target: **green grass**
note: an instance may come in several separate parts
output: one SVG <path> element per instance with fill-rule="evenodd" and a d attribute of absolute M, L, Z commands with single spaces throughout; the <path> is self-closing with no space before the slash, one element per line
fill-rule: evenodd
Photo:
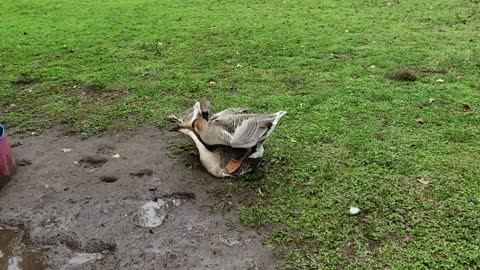
<path fill-rule="evenodd" d="M 267 243 L 281 248 L 282 266 L 287 269 L 311 268 L 334 269 L 480 269 L 480 56 L 480 7 L 478 1 L 430 0 L 420 1 L 184 1 L 118 0 L 92 1 L 2 0 L 0 4 L 0 89 L 1 121 L 18 131 L 37 131 L 60 123 L 74 132 L 96 132 L 135 127 L 142 123 L 165 126 L 165 115 L 180 112 L 201 96 L 211 99 L 217 107 L 248 106 L 259 112 L 289 111 L 266 145 L 266 155 L 270 160 L 263 173 L 235 183 L 260 191 L 253 203 L 241 206 L 240 215 L 246 225 L 273 228 Z M 421 76 L 414 82 L 387 79 L 397 71 L 408 69 Z M 362 210 L 358 216 L 349 216 L 348 210 L 353 204 Z M 430 182 L 427 186 L 415 180 L 420 177 Z M 425 124 L 416 123 L 417 118 L 425 119 Z"/>

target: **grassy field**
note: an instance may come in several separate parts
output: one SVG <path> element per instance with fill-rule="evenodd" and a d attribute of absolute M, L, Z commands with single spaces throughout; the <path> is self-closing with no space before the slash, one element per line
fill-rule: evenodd
<path fill-rule="evenodd" d="M 480 5 L 478 1 L 433 0 L 377 1 L 176 1 L 130 0 L 78 1 L 56 0 L 2 0 L 0 4 L 0 120 L 17 131 L 37 132 L 46 127 L 62 124 L 73 132 L 98 132 L 135 127 L 143 123 L 165 126 L 165 115 L 180 112 L 201 96 L 212 100 L 216 107 L 247 106 L 258 112 L 289 111 L 266 145 L 266 157 L 271 161 L 259 175 L 225 184 L 234 188 L 244 186 L 260 191 L 252 202 L 239 208 L 243 223 L 271 231 L 266 243 L 280 247 L 284 269 L 386 269 L 480 269 L 480 31 Z M 347 212 L 350 206 L 360 207 L 361 213 L 353 217 Z"/>

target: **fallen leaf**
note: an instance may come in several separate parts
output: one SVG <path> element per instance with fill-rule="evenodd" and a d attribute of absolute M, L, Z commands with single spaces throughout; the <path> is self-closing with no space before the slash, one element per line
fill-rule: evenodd
<path fill-rule="evenodd" d="M 289 140 L 293 143 L 296 143 L 297 142 L 296 139 L 292 138 Z"/>
<path fill-rule="evenodd" d="M 424 124 L 427 122 L 425 120 L 421 118 L 417 118 L 416 121 L 416 122 L 420 124 Z"/>
<path fill-rule="evenodd" d="M 205 184 L 206 182 L 204 177 L 198 177 L 197 179 L 201 184 Z"/>
<path fill-rule="evenodd" d="M 369 75 L 370 78 L 375 78 L 375 75 Z"/>
<path fill-rule="evenodd" d="M 348 33 L 349 32 L 348 28 L 346 31 L 345 29 L 345 33 Z"/>
<path fill-rule="evenodd" d="M 441 58 L 437 60 L 436 63 L 437 64 L 443 63 L 445 60 L 444 58 Z"/>
<path fill-rule="evenodd" d="M 457 80 L 461 82 L 464 81 L 464 77 L 463 76 L 459 76 L 458 75 Z"/>
<path fill-rule="evenodd" d="M 373 69 L 377 67 L 375 65 L 371 65 L 371 66 L 368 67 L 372 69 Z"/>
<path fill-rule="evenodd" d="M 412 236 L 409 235 L 407 236 L 406 237 L 402 239 L 402 243 L 408 242 L 412 240 L 413 239 Z"/>
<path fill-rule="evenodd" d="M 437 79 L 436 82 L 441 83 L 445 82 L 444 81 L 443 79 Z"/>
<path fill-rule="evenodd" d="M 211 85 L 215 85 L 218 84 L 214 81 L 210 81 L 209 84 Z"/>
<path fill-rule="evenodd" d="M 468 115 L 470 115 L 474 114 L 475 110 L 472 110 L 465 113 Z"/>
<path fill-rule="evenodd" d="M 241 64 L 237 64 L 236 66 L 237 68 L 241 68 L 243 66 Z"/>
<path fill-rule="evenodd" d="M 240 51 L 239 53 L 237 50 L 236 55 L 240 55 Z"/>
<path fill-rule="evenodd" d="M 436 100 L 433 98 L 429 98 L 428 100 L 428 104 L 429 102 L 430 104 L 434 102 Z"/>
<path fill-rule="evenodd" d="M 465 103 L 463 103 L 463 109 L 466 110 L 471 110 L 471 106 L 470 108 L 469 104 Z"/>
<path fill-rule="evenodd" d="M 117 154 L 112 155 L 112 158 L 120 158 L 120 154 L 119 153 L 115 153 Z"/>
<path fill-rule="evenodd" d="M 415 180 L 420 183 L 424 185 L 426 185 L 430 184 L 430 181 L 425 180 L 423 177 L 416 177 Z"/>
<path fill-rule="evenodd" d="M 64 153 L 68 153 L 72 151 L 74 149 L 70 148 L 62 148 L 62 150 Z"/>

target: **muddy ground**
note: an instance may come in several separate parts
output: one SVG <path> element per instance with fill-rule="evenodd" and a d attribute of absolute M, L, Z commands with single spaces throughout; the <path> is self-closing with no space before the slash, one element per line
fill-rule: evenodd
<path fill-rule="evenodd" d="M 274 269 L 273 251 L 262 245 L 262 235 L 255 230 L 240 226 L 234 205 L 241 199 L 224 193 L 223 180 L 211 177 L 201 168 L 196 157 L 188 153 L 179 154 L 179 158 L 173 158 L 168 151 L 177 142 L 188 142 L 181 135 L 145 126 L 132 134 L 116 134 L 91 137 L 67 136 L 60 130 L 49 130 L 38 136 L 22 137 L 11 136 L 10 141 L 17 159 L 20 163 L 17 173 L 0 192 L 0 269 L 109 269 Z"/>

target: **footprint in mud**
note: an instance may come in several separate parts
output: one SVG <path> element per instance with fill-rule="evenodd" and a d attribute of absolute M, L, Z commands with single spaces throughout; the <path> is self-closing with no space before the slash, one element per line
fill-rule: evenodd
<path fill-rule="evenodd" d="M 101 157 L 90 156 L 86 156 L 79 160 L 79 163 L 83 165 L 86 168 L 98 168 L 108 162 L 109 161 L 105 158 Z"/>
<path fill-rule="evenodd" d="M 97 151 L 98 154 L 104 154 L 108 155 L 113 153 L 115 149 L 115 146 L 108 144 L 102 144 L 98 146 Z"/>
<path fill-rule="evenodd" d="M 145 169 L 138 171 L 139 172 L 130 173 L 131 176 L 139 177 L 140 178 L 144 176 L 150 176 L 154 174 L 154 171 L 149 169 Z"/>
<path fill-rule="evenodd" d="M 101 178 L 100 176 L 100 181 L 108 183 L 112 183 L 116 182 L 119 178 L 114 176 L 102 176 Z"/>

